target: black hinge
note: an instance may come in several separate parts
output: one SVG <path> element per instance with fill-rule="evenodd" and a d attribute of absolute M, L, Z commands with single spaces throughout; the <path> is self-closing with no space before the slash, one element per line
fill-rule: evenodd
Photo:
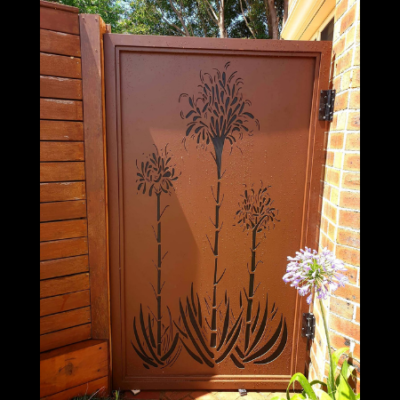
<path fill-rule="evenodd" d="M 336 90 L 321 90 L 320 94 L 319 115 L 319 120 L 322 121 L 332 121 L 333 117 L 334 106 L 334 102 L 336 94 Z"/>
<path fill-rule="evenodd" d="M 302 332 L 302 337 L 306 337 L 309 339 L 314 339 L 315 335 L 315 317 L 313 313 L 303 313 Z"/>

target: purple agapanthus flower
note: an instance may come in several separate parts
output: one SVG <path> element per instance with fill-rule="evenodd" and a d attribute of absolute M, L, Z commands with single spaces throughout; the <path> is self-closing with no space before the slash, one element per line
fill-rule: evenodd
<path fill-rule="evenodd" d="M 327 299 L 329 294 L 329 290 L 334 291 L 343 286 L 348 282 L 348 278 L 339 272 L 346 271 L 342 261 L 337 259 L 332 252 L 325 247 L 319 255 L 316 250 L 305 247 L 305 250 L 300 249 L 300 252 L 296 252 L 296 257 L 287 257 L 288 261 L 286 273 L 283 277 L 285 283 L 291 282 L 291 286 L 296 288 L 301 296 L 309 294 L 307 298 L 307 303 L 311 305 L 313 290 L 315 290 L 318 299 Z"/>

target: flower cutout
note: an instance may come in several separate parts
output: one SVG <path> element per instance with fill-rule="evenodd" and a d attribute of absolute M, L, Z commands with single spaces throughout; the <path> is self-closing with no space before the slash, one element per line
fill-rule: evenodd
<path fill-rule="evenodd" d="M 264 231 L 265 229 L 269 229 L 272 223 L 273 229 L 275 226 L 275 221 L 279 221 L 277 217 L 278 210 L 274 207 L 272 207 L 273 202 L 268 192 L 270 186 L 264 187 L 261 181 L 261 187 L 257 192 L 252 188 L 248 189 L 245 184 L 246 188 L 242 196 L 242 200 L 239 204 L 239 209 L 236 213 L 238 220 L 238 225 L 243 227 L 243 230 L 251 230 L 256 229 L 257 233 Z"/>
<path fill-rule="evenodd" d="M 167 149 L 168 144 L 160 152 L 156 147 L 156 152 L 152 153 L 147 156 L 147 161 L 142 161 L 140 165 L 136 159 L 136 164 L 138 171 L 137 176 L 138 190 L 142 190 L 143 195 L 147 190 L 150 197 L 154 192 L 157 196 L 163 192 L 170 194 L 173 187 L 173 181 L 177 180 L 180 175 L 176 175 L 175 165 L 171 165 L 171 157 Z"/>

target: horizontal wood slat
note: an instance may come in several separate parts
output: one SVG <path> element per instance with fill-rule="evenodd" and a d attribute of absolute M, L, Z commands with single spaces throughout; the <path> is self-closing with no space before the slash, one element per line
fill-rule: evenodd
<path fill-rule="evenodd" d="M 74 292 L 81 291 L 89 289 L 89 274 L 87 273 L 80 274 L 58 278 L 45 280 L 40 282 L 40 298 L 51 297 Z"/>
<path fill-rule="evenodd" d="M 76 78 L 80 79 L 82 77 L 81 70 L 81 59 L 74 57 L 57 55 L 46 53 L 40 53 L 40 75 L 46 75 L 60 77 L 72 78 Z"/>
<path fill-rule="evenodd" d="M 40 50 L 41 52 L 71 56 L 81 57 L 80 44 L 80 37 L 76 35 L 69 34 L 40 29 Z"/>
<path fill-rule="evenodd" d="M 83 122 L 65 121 L 40 120 L 40 140 L 55 141 L 83 141 Z"/>
<path fill-rule="evenodd" d="M 80 182 L 73 182 L 51 183 L 40 183 L 40 201 L 43 202 L 64 201 L 75 200 L 81 200 L 86 198 L 85 184 L 84 180 Z"/>
<path fill-rule="evenodd" d="M 42 398 L 40 400 L 69 400 L 75 397 L 87 395 L 91 395 L 95 393 L 99 396 L 107 395 L 105 394 L 108 393 L 108 378 L 106 375 L 105 377 L 74 387 L 53 395 Z"/>
<path fill-rule="evenodd" d="M 44 7 L 40 7 L 40 28 L 45 29 L 67 33 L 75 34 L 79 34 L 79 19 L 78 14 L 50 8 Z"/>
<path fill-rule="evenodd" d="M 86 200 L 78 200 L 76 201 L 57 202 L 51 203 L 40 203 L 40 220 L 41 222 L 61 220 L 65 220 L 82 218 L 86 217 Z"/>
<path fill-rule="evenodd" d="M 91 337 L 91 323 L 82 325 L 76 326 L 59 331 L 54 332 L 41 335 L 40 338 L 40 352 L 42 352 L 54 349 L 60 347 L 79 342 L 90 339 Z"/>
<path fill-rule="evenodd" d="M 68 389 L 103 377 L 108 374 L 108 348 L 107 341 L 93 340 L 88 340 L 40 354 L 40 397 L 48 396 Z"/>
<path fill-rule="evenodd" d="M 45 241 L 83 237 L 87 236 L 87 219 L 77 219 L 79 220 L 74 220 L 40 223 L 40 241 L 44 242 Z"/>
<path fill-rule="evenodd" d="M 81 273 L 89 270 L 88 258 L 87 254 L 82 256 L 79 256 L 61 259 L 56 260 L 44 261 L 40 262 L 40 280 L 46 279 Z"/>
<path fill-rule="evenodd" d="M 83 142 L 54 142 L 40 141 L 40 161 L 44 162 L 59 161 L 84 161 L 84 146 Z"/>
<path fill-rule="evenodd" d="M 57 77 L 49 76 L 40 76 L 40 97 L 43 97 L 59 99 L 65 99 L 82 100 L 82 81 L 79 79 L 74 79 Z"/>
<path fill-rule="evenodd" d="M 64 100 L 48 99 L 40 98 L 40 119 L 65 120 L 70 120 L 81 121 L 83 118 L 82 101 Z"/>
<path fill-rule="evenodd" d="M 90 311 L 90 307 L 85 307 L 78 309 L 74 310 L 47 316 L 40 318 L 40 334 L 44 334 L 57 331 L 75 326 L 91 322 L 90 321 L 91 316 Z"/>
<path fill-rule="evenodd" d="M 44 242 L 40 243 L 40 260 L 42 261 L 75 256 L 79 255 L 83 255 L 88 253 L 88 249 L 87 238 L 77 238 L 75 239 L 67 239 L 49 242 Z M 84 290 L 82 289 L 76 289 L 79 290 Z"/>
<path fill-rule="evenodd" d="M 57 163 L 48 162 L 40 164 L 40 182 L 49 182 L 72 181 L 77 181 L 85 179 L 85 166 L 83 162 L 67 162 Z M 47 152 L 46 157 L 48 157 L 51 155 Z"/>
<path fill-rule="evenodd" d="M 84 307 L 90 306 L 90 291 L 88 290 L 83 291 L 75 292 L 53 297 L 42 299 L 40 301 L 40 317 L 45 316 L 62 312 Z"/>

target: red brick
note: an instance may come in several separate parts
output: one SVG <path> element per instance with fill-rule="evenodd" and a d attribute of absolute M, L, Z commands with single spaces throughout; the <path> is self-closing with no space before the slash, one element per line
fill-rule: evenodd
<path fill-rule="evenodd" d="M 347 153 L 346 155 L 345 153 L 344 164 L 344 170 L 357 171 L 361 170 L 360 169 L 360 154 L 356 153 Z"/>
<path fill-rule="evenodd" d="M 342 132 L 331 132 L 329 136 L 329 143 L 328 145 L 329 149 L 341 149 L 343 148 L 344 140 L 344 133 Z"/>
<path fill-rule="evenodd" d="M 360 134 L 358 133 L 350 133 L 346 135 L 346 140 L 345 149 L 348 150 L 360 150 Z"/>
<path fill-rule="evenodd" d="M 339 200 L 339 197 L 340 193 L 338 188 L 332 187 L 331 191 L 330 198 L 331 203 L 336 204 L 334 205 L 338 204 Z"/>
<path fill-rule="evenodd" d="M 333 89 L 337 90 L 336 91 L 336 92 L 340 92 L 341 90 L 341 76 L 340 76 L 333 78 L 332 89 Z"/>
<path fill-rule="evenodd" d="M 326 176 L 325 181 L 332 185 L 337 186 L 339 186 L 340 178 L 340 171 L 331 168 L 327 168 L 326 171 Z"/>
<path fill-rule="evenodd" d="M 345 47 L 347 48 L 353 45 L 355 41 L 356 29 L 354 24 L 348 31 L 346 34 L 346 42 Z"/>
<path fill-rule="evenodd" d="M 348 49 L 343 55 L 343 56 L 338 59 L 336 65 L 336 75 L 338 75 L 352 66 L 353 50 L 354 49 Z"/>
<path fill-rule="evenodd" d="M 345 92 L 340 94 L 336 96 L 334 108 L 334 111 L 339 111 L 347 108 L 348 102 L 349 92 L 347 91 Z"/>
<path fill-rule="evenodd" d="M 335 55 L 336 53 L 336 57 L 339 57 L 342 53 L 345 47 L 345 37 L 344 37 L 340 39 L 333 45 L 333 51 Z"/>
<path fill-rule="evenodd" d="M 334 160 L 334 152 L 328 151 L 327 154 L 326 161 L 326 165 L 329 166 L 333 166 Z"/>
<path fill-rule="evenodd" d="M 348 172 L 343 172 L 342 187 L 342 188 L 355 190 L 359 190 L 360 188 L 360 173 Z"/>
<path fill-rule="evenodd" d="M 345 335 L 346 336 L 354 339 L 358 341 L 360 340 L 360 326 L 353 323 L 353 322 L 343 319 L 332 314 L 331 314 L 329 318 L 329 324 L 330 328 Z"/>
<path fill-rule="evenodd" d="M 351 79 L 352 71 L 350 70 L 341 75 L 341 90 L 346 90 L 350 88 L 351 86 Z"/>
<path fill-rule="evenodd" d="M 353 231 L 344 229 L 343 228 L 339 228 L 337 234 L 337 243 L 349 246 L 351 247 L 360 248 L 360 233 L 358 232 Z"/>
<path fill-rule="evenodd" d="M 336 223 L 337 217 L 337 208 L 333 206 L 326 202 L 325 203 L 323 213 L 323 215 L 327 217 L 329 219 L 334 223 Z"/>
<path fill-rule="evenodd" d="M 360 128 L 360 113 L 358 112 L 351 112 L 350 114 L 349 112 L 347 127 L 348 130 L 359 130 Z"/>
<path fill-rule="evenodd" d="M 326 235 L 327 234 L 321 234 L 320 239 L 320 244 L 321 248 L 323 248 L 328 247 L 328 243 L 329 241 Z"/>
<path fill-rule="evenodd" d="M 343 274 L 349 279 L 349 283 L 355 285 L 357 284 L 357 277 L 359 272 L 359 268 L 352 267 L 352 266 L 347 265 L 344 267 L 348 270 L 344 271 L 343 270 Z"/>
<path fill-rule="evenodd" d="M 341 34 L 347 30 L 355 21 L 356 17 L 356 8 L 355 4 L 352 8 L 345 13 L 341 21 L 340 32 Z"/>
<path fill-rule="evenodd" d="M 359 323 L 360 323 L 360 307 L 357 307 L 356 312 L 355 320 Z"/>
<path fill-rule="evenodd" d="M 360 64 L 360 46 L 357 46 L 355 50 L 354 64 L 352 65 L 356 66 L 359 66 Z"/>
<path fill-rule="evenodd" d="M 360 360 L 360 344 L 356 343 L 355 344 L 355 348 L 354 346 L 353 354 L 354 358 L 357 358 L 355 359 Z"/>
<path fill-rule="evenodd" d="M 323 232 L 327 233 L 328 223 L 329 223 L 327 219 L 324 217 L 321 218 L 321 223 L 320 228 Z"/>
<path fill-rule="evenodd" d="M 360 67 L 353 69 L 353 75 L 351 83 L 351 87 L 354 88 L 360 87 Z"/>
<path fill-rule="evenodd" d="M 331 347 L 335 350 L 340 349 L 338 348 L 349 347 L 350 345 L 350 340 L 337 333 L 331 332 L 330 335 Z"/>
<path fill-rule="evenodd" d="M 354 192 L 342 191 L 340 195 L 340 207 L 351 209 L 357 209 L 357 211 L 360 207 L 360 192 Z"/>
<path fill-rule="evenodd" d="M 347 116 L 346 113 L 335 113 L 331 125 L 331 131 L 341 131 L 345 129 L 346 125 L 346 120 Z"/>
<path fill-rule="evenodd" d="M 348 227 L 355 229 L 360 229 L 360 214 L 361 213 L 352 211 L 344 210 L 339 210 L 339 226 Z"/>
<path fill-rule="evenodd" d="M 344 263 L 349 264 L 356 266 L 359 266 L 360 262 L 360 251 L 356 249 L 344 247 L 339 245 L 337 245 L 336 252 L 336 254 L 339 259 L 343 260 Z"/>
<path fill-rule="evenodd" d="M 335 296 L 357 303 L 360 303 L 360 288 L 357 286 L 355 286 L 348 284 L 343 287 L 339 287 L 334 293 Z"/>
<path fill-rule="evenodd" d="M 360 91 L 352 91 L 350 94 L 350 99 L 349 108 L 352 109 L 359 109 L 360 107 Z"/>
<path fill-rule="evenodd" d="M 332 297 L 331 296 L 330 303 L 330 310 L 334 313 L 338 315 L 348 319 L 352 319 L 354 311 L 354 305 L 346 301 Z"/>
<path fill-rule="evenodd" d="M 336 228 L 334 224 L 329 223 L 328 226 L 328 237 L 333 241 L 335 240 L 336 236 Z"/>
<path fill-rule="evenodd" d="M 335 21 L 337 21 L 343 14 L 346 10 L 347 10 L 348 2 L 347 0 L 343 0 L 338 4 L 336 5 L 335 14 Z"/>

